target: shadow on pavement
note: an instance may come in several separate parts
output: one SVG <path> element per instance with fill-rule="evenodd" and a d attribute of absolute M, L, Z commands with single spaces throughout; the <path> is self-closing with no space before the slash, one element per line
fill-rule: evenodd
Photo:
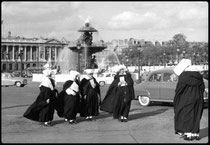
<path fill-rule="evenodd" d="M 62 120 L 54 120 L 52 121 L 53 125 L 60 124 L 65 122 L 64 119 L 60 119 Z"/>
<path fill-rule="evenodd" d="M 129 115 L 129 116 L 128 120 L 132 120 L 145 117 L 157 115 L 162 113 L 168 110 L 169 109 L 159 109 L 154 111 L 148 112 L 135 114 Z"/>
<path fill-rule="evenodd" d="M 110 117 L 113 115 L 105 112 L 107 114 L 102 114 L 102 112 L 99 112 L 101 113 L 97 116 L 94 116 L 93 119 L 94 120 L 105 118 Z M 65 123 L 64 118 L 63 118 L 59 120 L 53 120 L 53 125 L 60 124 L 64 123 L 64 121 Z M 82 117 L 78 116 L 79 117 L 76 117 L 77 122 L 80 123 L 78 122 L 88 121 L 84 118 L 86 117 Z"/>
<path fill-rule="evenodd" d="M 29 106 L 31 104 L 27 104 L 23 105 L 18 105 L 12 106 L 2 107 L 2 109 L 8 109 L 12 108 L 21 107 Z"/>
<path fill-rule="evenodd" d="M 208 137 L 208 127 L 201 129 L 200 130 L 200 139 L 207 137 Z"/>

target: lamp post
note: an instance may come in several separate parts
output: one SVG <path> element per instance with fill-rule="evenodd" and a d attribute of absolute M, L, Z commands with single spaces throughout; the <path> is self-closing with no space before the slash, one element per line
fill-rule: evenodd
<path fill-rule="evenodd" d="M 177 50 L 178 62 L 179 64 L 179 53 L 180 49 L 178 47 Z"/>
<path fill-rule="evenodd" d="M 22 58 L 23 52 L 23 48 L 21 48 L 20 53 L 17 55 L 20 57 L 21 65 L 21 77 L 23 77 L 22 71 L 23 73 L 22 62 Z"/>
<path fill-rule="evenodd" d="M 128 62 L 129 60 L 127 54 L 125 57 L 125 61 L 126 69 L 128 66 Z"/>
<path fill-rule="evenodd" d="M 6 72 L 8 72 L 8 65 L 9 53 L 5 53 L 6 63 Z"/>
<path fill-rule="evenodd" d="M 165 60 L 166 52 L 164 50 L 163 55 L 163 62 L 165 68 Z"/>
<path fill-rule="evenodd" d="M 184 48 L 183 53 L 183 58 L 185 58 L 185 54 L 186 52 Z"/>
<path fill-rule="evenodd" d="M 78 44 L 77 46 L 78 58 L 78 66 L 77 71 L 80 72 L 80 54 L 81 44 Z"/>
<path fill-rule="evenodd" d="M 38 70 L 39 68 L 39 57 L 37 55 L 37 60 Z"/>
<path fill-rule="evenodd" d="M 193 52 L 193 61 L 195 65 L 196 63 L 196 54 L 197 53 Z"/>
<path fill-rule="evenodd" d="M 138 51 L 139 56 L 138 54 L 139 58 L 138 59 L 138 78 L 139 84 L 141 81 L 140 74 L 140 70 L 141 60 L 140 62 L 141 56 L 140 58 L 141 54 L 141 53 L 143 49 L 140 45 L 137 49 Z"/>
<path fill-rule="evenodd" d="M 198 65 L 200 65 L 200 55 L 198 51 L 196 58 L 199 58 L 197 59 L 198 61 Z"/>

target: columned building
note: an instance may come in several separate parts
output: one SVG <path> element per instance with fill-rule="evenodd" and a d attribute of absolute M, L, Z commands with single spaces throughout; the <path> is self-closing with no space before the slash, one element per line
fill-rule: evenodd
<path fill-rule="evenodd" d="M 12 72 L 17 70 L 21 70 L 21 66 L 23 70 L 29 67 L 41 67 L 49 61 L 50 61 L 52 65 L 56 63 L 58 56 L 58 55 L 62 50 L 66 44 L 59 41 L 55 39 L 34 38 L 13 37 L 10 35 L 6 38 L 2 38 L 1 45 L 1 72 Z"/>

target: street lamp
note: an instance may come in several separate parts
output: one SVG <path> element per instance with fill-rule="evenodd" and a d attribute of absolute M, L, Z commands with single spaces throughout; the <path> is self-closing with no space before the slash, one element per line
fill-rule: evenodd
<path fill-rule="evenodd" d="M 39 57 L 37 55 L 37 60 L 38 70 L 39 68 Z"/>
<path fill-rule="evenodd" d="M 127 54 L 125 57 L 125 61 L 126 69 L 128 66 L 128 62 L 129 60 Z"/>
<path fill-rule="evenodd" d="M 77 69 L 79 73 L 80 71 L 80 54 L 81 44 L 77 44 L 77 48 L 78 56 L 78 68 Z"/>
<path fill-rule="evenodd" d="M 23 48 L 21 48 L 20 51 L 21 52 L 17 55 L 20 57 L 21 65 L 21 77 L 23 77 L 22 71 L 23 73 L 22 60 L 23 52 Z"/>
<path fill-rule="evenodd" d="M 186 52 L 184 48 L 183 53 L 183 58 L 185 58 L 185 54 Z"/>
<path fill-rule="evenodd" d="M 165 68 L 165 60 L 166 52 L 164 50 L 163 55 L 163 64 Z"/>
<path fill-rule="evenodd" d="M 8 63 L 9 57 L 9 53 L 5 53 L 6 63 L 6 72 L 8 72 Z"/>
<path fill-rule="evenodd" d="M 197 61 L 198 61 L 198 65 L 200 65 L 200 55 L 198 51 L 196 58 L 198 58 Z"/>
<path fill-rule="evenodd" d="M 141 51 L 142 53 L 143 49 L 140 45 L 137 49 L 139 53 L 138 57 L 139 55 L 138 64 L 138 78 L 139 84 L 141 82 L 140 73 L 140 68 L 141 62 L 140 61 L 141 57 L 140 59 Z"/>
<path fill-rule="evenodd" d="M 179 53 L 180 49 L 178 47 L 177 50 L 178 62 L 179 64 Z"/>
<path fill-rule="evenodd" d="M 195 65 L 196 63 L 196 54 L 197 53 L 193 52 L 193 61 Z"/>

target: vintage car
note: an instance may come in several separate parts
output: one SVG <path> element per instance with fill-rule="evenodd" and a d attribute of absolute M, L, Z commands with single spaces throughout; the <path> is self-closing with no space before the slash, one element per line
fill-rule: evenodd
<path fill-rule="evenodd" d="M 134 86 L 135 93 L 136 97 L 135 99 L 138 99 L 139 103 L 143 106 L 147 106 L 150 105 L 151 102 L 156 102 L 154 101 L 161 102 L 169 102 L 173 103 L 173 101 L 175 94 L 175 90 L 178 80 L 178 76 L 175 75 L 173 71 L 174 67 L 169 67 L 161 69 L 152 71 L 148 74 L 148 75 L 145 81 L 141 83 Z M 208 80 L 204 79 L 203 79 L 205 84 L 204 101 L 207 102 L 208 102 Z"/>
<path fill-rule="evenodd" d="M 18 77 L 14 77 L 12 73 L 1 73 L 1 85 L 4 86 L 11 86 L 16 85 L 18 87 L 22 87 L 26 85 L 27 83 L 27 79 L 20 78 Z"/>
<path fill-rule="evenodd" d="M 110 73 L 103 73 L 96 77 L 95 78 L 97 82 L 98 82 L 100 86 L 102 86 L 106 85 L 111 84 L 114 79 L 114 77 L 116 74 L 117 73 L 113 73 L 109 72 Z"/>

